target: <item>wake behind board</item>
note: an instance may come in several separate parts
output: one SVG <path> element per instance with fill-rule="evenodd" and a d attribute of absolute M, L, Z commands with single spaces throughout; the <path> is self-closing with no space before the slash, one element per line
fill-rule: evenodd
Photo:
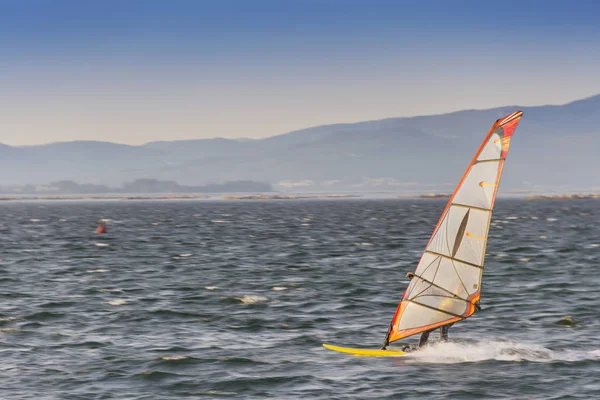
<path fill-rule="evenodd" d="M 366 349 L 362 349 L 342 347 L 323 344 L 325 348 L 338 352 L 351 354 L 356 356 L 371 357 L 398 357 L 407 355 L 408 353 L 402 351 L 396 350 L 386 350 Z"/>

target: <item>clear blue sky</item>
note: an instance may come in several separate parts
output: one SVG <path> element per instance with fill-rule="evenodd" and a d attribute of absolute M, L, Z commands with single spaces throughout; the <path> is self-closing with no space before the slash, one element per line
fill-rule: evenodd
<path fill-rule="evenodd" d="M 15 145 L 72 140 L 104 140 L 136 144 L 149 141 L 217 137 L 264 137 L 321 124 L 447 112 L 462 109 L 512 105 L 559 104 L 600 93 L 600 1 L 493 1 L 277 0 L 196 0 L 0 0 L 0 142 Z"/>

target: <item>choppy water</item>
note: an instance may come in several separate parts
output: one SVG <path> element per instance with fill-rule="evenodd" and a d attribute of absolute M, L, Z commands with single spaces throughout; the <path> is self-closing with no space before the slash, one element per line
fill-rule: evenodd
<path fill-rule="evenodd" d="M 407 283 L 404 274 L 413 270 L 443 207 L 444 201 L 410 200 L 96 202 L 0 203 L 0 355 L 0 398 L 13 399 L 311 398 L 527 399 L 600 398 L 600 273 L 600 202 L 591 200 L 559 201 L 497 200 L 484 272 L 482 311 L 450 329 L 450 343 L 436 345 L 406 358 L 361 358 L 330 352 L 321 343 L 378 348 Z M 109 219 L 107 235 L 95 235 L 96 222 L 101 217 Z M 559 322 L 568 315 L 574 322 Z"/>

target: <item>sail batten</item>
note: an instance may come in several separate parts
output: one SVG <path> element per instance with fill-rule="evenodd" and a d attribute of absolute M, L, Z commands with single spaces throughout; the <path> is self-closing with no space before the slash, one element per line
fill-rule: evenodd
<path fill-rule="evenodd" d="M 448 290 L 418 275 L 413 275 L 414 277 L 419 279 L 426 283 L 427 283 L 443 291 L 452 296 L 453 299 L 457 299 L 462 300 L 467 302 L 470 301 L 466 298 L 461 297 L 451 291 Z M 466 293 L 466 289 L 465 287 L 465 291 Z"/>
<path fill-rule="evenodd" d="M 510 144 L 510 140 L 523 114 L 520 110 L 496 121 L 480 145 L 444 209 L 414 272 L 407 275 L 412 278 L 399 304 L 387 334 L 384 346 L 397 340 L 467 318 L 477 310 L 481 293 L 481 282 L 488 235 L 491 217 L 502 172 Z"/>
<path fill-rule="evenodd" d="M 414 304 L 439 312 L 458 318 L 462 318 L 462 316 L 455 314 L 452 313 L 446 310 L 441 309 L 433 307 L 429 305 L 421 303 L 417 301 L 411 300 L 408 301 L 413 304 Z"/>
<path fill-rule="evenodd" d="M 468 265 L 475 268 L 482 269 L 483 269 L 483 266 L 471 263 L 466 262 L 462 260 L 459 260 L 450 256 L 445 255 L 440 253 L 438 253 L 428 250 L 426 250 L 425 253 L 427 253 L 438 256 L 444 258 L 454 261 L 460 262 L 464 264 Z"/>
<path fill-rule="evenodd" d="M 452 205 L 457 207 L 461 207 L 473 209 L 484 211 L 492 211 L 492 209 L 478 207 L 464 204 L 458 203 L 453 203 Z"/>
<path fill-rule="evenodd" d="M 504 160 L 505 159 L 499 158 L 495 159 L 476 160 L 473 165 L 482 164 L 480 163 L 496 162 Z"/>

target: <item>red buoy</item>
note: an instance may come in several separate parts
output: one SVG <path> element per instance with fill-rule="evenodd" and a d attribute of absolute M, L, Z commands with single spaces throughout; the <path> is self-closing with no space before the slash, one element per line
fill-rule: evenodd
<path fill-rule="evenodd" d="M 96 230 L 97 235 L 98 234 L 102 234 L 107 233 L 107 229 L 105 224 L 102 221 L 98 226 Z"/>

